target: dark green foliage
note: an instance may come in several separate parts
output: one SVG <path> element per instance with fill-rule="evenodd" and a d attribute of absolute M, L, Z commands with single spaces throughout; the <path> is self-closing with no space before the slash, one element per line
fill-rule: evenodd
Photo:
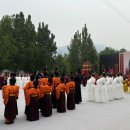
<path fill-rule="evenodd" d="M 106 47 L 103 51 L 100 52 L 100 55 L 108 54 L 112 54 L 119 53 L 119 51 L 114 49 L 110 47 Z"/>
<path fill-rule="evenodd" d="M 126 52 L 128 51 L 124 48 L 121 48 L 120 51 L 121 53 Z"/>
<path fill-rule="evenodd" d="M 27 72 L 31 72 L 37 70 L 43 70 L 46 65 L 50 68 L 50 70 L 53 65 L 54 56 L 56 53 L 56 48 L 57 50 L 56 44 L 54 41 L 55 37 L 48 28 L 48 25 L 44 25 L 44 23 L 40 23 L 37 31 L 36 32 L 35 27 L 31 20 L 31 15 L 28 15 L 27 19 L 25 19 L 24 15 L 21 11 L 20 13 L 15 15 L 9 16 L 5 16 L 1 19 L 0 24 L 0 70 L 7 69 L 14 71 L 16 71 L 23 70 Z"/>
<path fill-rule="evenodd" d="M 68 55 L 67 54 L 63 55 L 59 54 L 55 57 L 54 65 L 55 69 L 56 67 L 59 68 L 60 74 L 64 73 L 65 74 L 69 73 L 70 71 L 70 66 L 68 60 Z"/>
<path fill-rule="evenodd" d="M 68 46 L 69 53 L 69 57 L 70 67 L 72 72 L 76 72 L 79 67 L 80 69 L 82 65 L 81 60 L 82 56 L 81 58 L 81 44 L 82 46 L 81 41 L 81 33 L 80 35 L 78 30 L 74 35 L 74 37 L 71 41 L 69 48 Z"/>
<path fill-rule="evenodd" d="M 98 67 L 97 69 L 98 63 L 98 55 L 92 40 L 90 34 L 88 34 L 87 30 L 86 25 L 85 25 L 82 30 L 82 34 L 81 32 L 80 34 L 78 30 L 74 35 L 73 39 L 72 39 L 69 48 L 68 46 L 69 54 L 69 59 L 71 70 L 74 72 L 78 70 L 78 69 L 82 67 L 82 64 L 86 61 L 87 61 L 91 62 L 93 70 L 96 71 L 97 71 Z"/>

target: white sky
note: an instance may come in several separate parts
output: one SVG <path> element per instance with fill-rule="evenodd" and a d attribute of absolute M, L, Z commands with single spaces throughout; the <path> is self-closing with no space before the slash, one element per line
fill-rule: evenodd
<path fill-rule="evenodd" d="M 123 47 L 127 49 L 128 50 L 130 50 L 130 24 L 125 21 L 119 16 L 101 0 L 0 0 L 0 19 L 1 19 L 3 15 L 8 14 L 10 15 L 18 13 L 21 11 L 25 14 L 25 18 L 29 13 L 32 17 L 32 22 L 37 26 L 39 22 L 44 22 L 44 23 L 49 25 L 49 29 L 50 29 L 52 33 L 54 33 L 56 37 L 55 40 L 57 42 L 57 46 L 69 45 L 70 41 L 74 34 L 77 30 L 81 30 L 85 23 L 87 24 L 88 32 L 91 33 L 92 38 L 95 44 L 103 44 L 107 46 L 110 46 L 114 48 L 119 49 Z M 107 0 L 110 2 L 122 13 L 129 19 L 130 19 L 130 0 Z"/>

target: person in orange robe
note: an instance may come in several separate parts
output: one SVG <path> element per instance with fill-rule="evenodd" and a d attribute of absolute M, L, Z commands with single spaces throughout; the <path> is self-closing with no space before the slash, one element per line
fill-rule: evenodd
<path fill-rule="evenodd" d="M 16 117 L 18 111 L 17 110 L 17 101 L 19 93 L 19 87 L 17 86 L 15 86 L 16 81 L 15 77 L 11 77 L 10 81 L 10 85 L 5 86 L 3 90 L 3 97 L 5 106 L 5 110 L 4 115 L 6 120 L 5 122 L 6 124 L 10 124 L 13 123 Z"/>
<path fill-rule="evenodd" d="M 35 78 L 35 75 L 33 74 L 31 75 L 30 76 L 30 81 L 26 83 L 26 84 L 23 89 L 24 89 L 25 100 L 26 100 L 27 90 L 28 90 L 34 87 L 33 82 Z M 26 104 L 25 108 L 25 112 L 23 113 L 27 114 L 27 113 L 28 109 L 27 111 L 28 107 Z"/>
<path fill-rule="evenodd" d="M 48 81 L 48 85 L 42 86 L 40 87 L 40 91 L 41 105 L 41 114 L 46 117 L 50 116 L 52 113 L 52 94 L 51 96 L 52 92 L 52 78 L 49 78 Z"/>
<path fill-rule="evenodd" d="M 47 85 L 48 85 L 48 81 L 47 72 L 45 70 L 44 75 L 44 77 L 40 80 L 39 87 L 41 87 Z M 42 98 L 39 98 L 39 109 L 41 109 L 42 102 Z"/>
<path fill-rule="evenodd" d="M 24 89 L 24 94 L 26 95 L 27 90 L 33 87 L 34 85 L 33 84 L 34 78 L 35 80 L 35 75 L 31 74 L 33 75 L 30 75 L 30 81 L 26 83 L 26 84 L 23 89 Z"/>
<path fill-rule="evenodd" d="M 64 78 L 62 77 L 61 76 L 60 81 L 61 82 L 56 88 L 56 92 L 57 106 L 57 112 L 61 113 L 66 112 L 66 103 L 65 90 L 66 87 L 64 83 Z"/>
<path fill-rule="evenodd" d="M 33 87 L 27 90 L 26 95 L 26 105 L 28 106 L 27 113 L 27 120 L 32 121 L 40 120 L 39 119 L 39 114 L 38 101 L 40 94 L 38 86 L 39 83 L 38 80 L 34 80 L 36 81 L 33 81 L 33 85 L 35 85 Z"/>
<path fill-rule="evenodd" d="M 75 84 L 74 79 L 71 75 L 70 80 L 70 82 L 66 84 L 66 88 L 67 100 L 67 109 L 70 110 L 74 110 L 75 108 Z"/>
<path fill-rule="evenodd" d="M 40 81 L 39 85 L 41 86 L 42 85 L 43 86 L 48 85 L 48 81 L 47 72 L 44 72 L 44 76 Z"/>
<path fill-rule="evenodd" d="M 58 73 L 59 72 L 55 71 L 55 77 L 53 79 L 53 83 L 52 84 L 53 86 L 52 99 L 53 108 L 56 108 L 56 91 L 55 93 L 56 88 L 60 83 L 60 78 L 58 77 Z"/>

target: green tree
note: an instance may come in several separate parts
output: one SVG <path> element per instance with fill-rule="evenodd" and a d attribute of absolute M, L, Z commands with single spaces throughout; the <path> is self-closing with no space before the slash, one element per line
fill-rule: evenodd
<path fill-rule="evenodd" d="M 81 35 L 78 30 L 74 35 L 73 40 L 72 38 L 71 42 L 69 47 L 68 45 L 69 57 L 70 68 L 72 72 L 76 72 L 80 67 L 81 69 L 82 64 L 81 63 L 81 44 L 82 46 L 81 41 Z"/>
<path fill-rule="evenodd" d="M 53 65 L 54 57 L 56 53 L 56 49 L 57 49 L 55 41 L 54 42 L 55 37 L 53 33 L 48 29 L 48 25 L 44 25 L 44 23 L 40 23 L 37 31 L 36 33 L 35 27 L 31 20 L 31 15 L 28 15 L 27 19 L 26 17 L 25 19 L 23 12 L 18 13 L 20 14 L 15 14 L 11 16 L 5 16 L 1 19 L 0 24 L 0 59 L 0 68 L 1 70 L 7 68 L 15 71 L 22 70 L 29 72 L 36 70 L 41 70 L 46 66 L 47 66 L 52 69 Z"/>
<path fill-rule="evenodd" d="M 126 52 L 128 51 L 124 48 L 121 48 L 119 52 L 124 53 L 122 52 Z"/>
<path fill-rule="evenodd" d="M 55 67 L 59 68 L 60 73 L 62 74 L 62 73 L 66 74 L 70 72 L 70 66 L 68 60 L 68 55 L 66 54 L 63 55 L 59 54 L 55 57 L 54 67 L 57 68 Z"/>
<path fill-rule="evenodd" d="M 38 68 L 43 68 L 45 66 L 49 67 L 47 68 L 52 68 L 53 66 L 54 57 L 56 53 L 57 48 L 56 45 L 55 40 L 54 42 L 55 37 L 53 33 L 50 33 L 52 32 L 48 29 L 48 25 L 44 25 L 43 21 L 42 23 L 39 23 L 37 34 L 37 45 L 39 49 L 40 56 L 41 58 L 39 63 L 38 64 Z M 38 58 L 38 60 L 37 63 L 39 60 Z"/>
<path fill-rule="evenodd" d="M 16 69 L 17 64 L 16 64 L 15 60 L 18 53 L 18 49 L 13 43 L 15 42 L 14 39 L 11 39 L 13 38 L 8 35 L 6 35 L 2 37 L 0 41 L 0 63 L 1 69 L 6 69 L 4 68 L 15 71 Z"/>
<path fill-rule="evenodd" d="M 82 57 L 81 55 L 82 59 L 82 63 L 81 61 L 82 65 L 85 61 L 89 61 L 92 65 L 92 70 L 94 71 L 98 71 L 98 67 L 97 67 L 99 62 L 98 58 L 98 54 L 93 42 L 91 38 L 91 36 L 92 35 L 88 34 L 86 24 L 85 24 L 82 30 L 82 44 L 81 51 Z"/>
<path fill-rule="evenodd" d="M 18 48 L 17 48 L 15 39 L 13 38 L 12 31 L 12 20 L 10 16 L 5 16 L 1 19 L 0 24 L 0 70 L 4 69 L 7 68 L 5 69 L 15 70 L 17 65 L 15 61 L 16 57 L 18 53 Z"/>
<path fill-rule="evenodd" d="M 34 51 L 36 50 L 34 50 L 36 42 L 36 34 L 35 27 L 31 20 L 31 15 L 28 15 L 27 19 L 24 18 L 24 16 L 23 12 L 19 12 L 21 13 L 12 16 L 13 22 L 13 34 L 14 40 L 15 38 L 17 42 L 17 46 L 19 49 L 19 57 L 18 55 L 16 62 L 17 60 L 18 67 L 17 65 L 17 70 L 19 70 L 23 69 L 24 71 L 28 71 L 32 70 L 32 68 L 34 64 L 32 59 L 34 58 Z M 31 63 L 30 65 L 28 64 Z"/>
<path fill-rule="evenodd" d="M 98 54 L 102 55 L 109 54 L 114 54 L 120 52 L 116 50 L 111 47 L 106 47 L 106 48 Z"/>
<path fill-rule="evenodd" d="M 82 33 L 79 33 L 79 31 L 76 32 L 72 40 L 71 41 L 69 48 L 68 46 L 69 53 L 69 57 L 70 67 L 73 72 L 77 71 L 78 69 L 82 67 L 82 64 L 86 61 L 87 61 L 91 62 L 93 69 L 93 71 L 97 71 L 98 67 L 97 69 L 98 61 L 98 55 L 92 40 L 90 34 L 88 34 L 86 24 L 85 24 L 82 30 Z"/>

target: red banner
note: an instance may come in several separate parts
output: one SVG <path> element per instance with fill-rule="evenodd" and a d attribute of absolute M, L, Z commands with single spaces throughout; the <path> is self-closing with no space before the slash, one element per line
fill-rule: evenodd
<path fill-rule="evenodd" d="M 120 53 L 119 58 L 120 62 L 119 60 L 120 65 L 119 69 L 122 74 L 124 74 L 124 54 L 122 53 Z"/>

